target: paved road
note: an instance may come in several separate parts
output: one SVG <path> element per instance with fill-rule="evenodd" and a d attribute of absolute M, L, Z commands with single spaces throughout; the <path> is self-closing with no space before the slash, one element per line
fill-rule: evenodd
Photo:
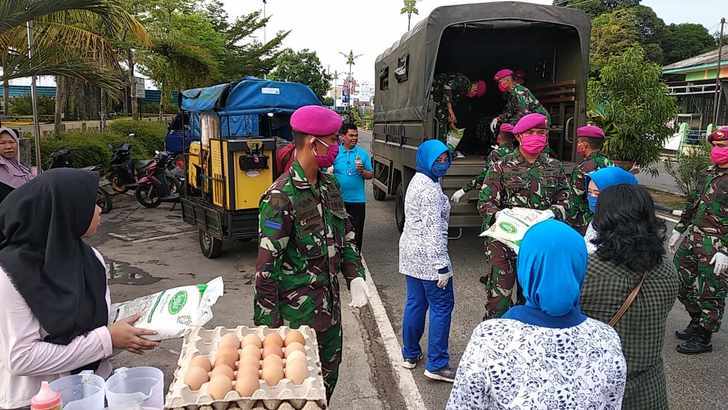
<path fill-rule="evenodd" d="M 708 409 L 727 408 L 728 392 L 724 387 L 728 381 L 728 333 L 725 329 L 718 333 L 714 339 L 715 353 L 697 356 L 678 355 L 674 350 L 677 341 L 673 335 L 674 330 L 683 328 L 690 319 L 677 302 L 668 319 L 664 353 L 671 407 L 675 409 Z M 405 284 L 403 276 L 398 273 L 398 244 L 399 234 L 395 227 L 393 213 L 394 203 L 391 199 L 384 202 L 373 201 L 370 187 L 363 253 L 401 344 L 401 324 L 405 294 Z M 477 230 L 466 230 L 462 239 L 450 242 L 450 256 L 453 262 L 456 306 L 453 313 L 450 340 L 451 365 L 457 364 L 466 346 L 473 328 L 480 322 L 483 315 L 484 291 L 478 280 L 484 268 L 481 239 L 477 238 Z M 422 375 L 422 367 L 413 370 L 417 384 L 428 409 L 442 409 L 449 396 L 451 385 L 427 381 Z M 365 148 L 371 137 L 366 133 L 360 132 Z M 421 345 L 426 348 L 426 338 Z M 668 229 L 672 229 L 672 224 L 668 222 Z"/>

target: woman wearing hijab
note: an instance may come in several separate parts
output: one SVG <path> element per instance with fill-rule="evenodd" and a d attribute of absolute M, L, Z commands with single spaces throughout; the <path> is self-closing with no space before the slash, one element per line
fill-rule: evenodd
<path fill-rule="evenodd" d="M 135 353 L 155 347 L 158 343 L 146 340 L 142 336 L 156 334 L 152 331 L 135 328 L 131 325 L 137 316 L 108 326 L 110 301 L 105 264 L 100 254 L 81 239 L 93 235 L 100 222 L 100 208 L 94 204 L 99 179 L 90 173 L 72 169 L 53 169 L 12 191 L 0 207 L 0 387 L 0 408 L 16 408 L 29 405 L 31 397 L 39 390 L 42 381 L 50 381 L 66 374 L 88 369 L 106 378 L 111 374 L 111 365 L 107 360 L 112 354 L 112 348 L 126 349 Z"/>
<path fill-rule="evenodd" d="M 589 208 L 592 214 L 596 213 L 599 195 L 601 191 L 605 190 L 611 186 L 623 184 L 634 185 L 638 184 L 636 177 L 632 174 L 619 167 L 613 166 L 609 166 L 589 173 L 586 178 L 587 188 L 587 200 Z M 592 242 L 596 237 L 596 232 L 591 221 L 587 227 L 584 238 L 586 242 L 587 250 L 590 255 L 596 252 L 596 245 Z"/>
<path fill-rule="evenodd" d="M 425 318 L 429 309 L 429 326 L 427 360 L 424 376 L 432 380 L 452 382 L 456 373 L 449 366 L 448 340 L 454 300 L 451 263 L 448 254 L 448 230 L 450 207 L 448 199 L 443 192 L 439 181 L 446 173 L 451 161 L 447 146 L 439 140 L 428 140 L 419 146 L 416 158 L 416 173 L 410 182 L 405 198 L 405 222 L 399 245 L 399 271 L 406 276 L 407 295 L 403 319 L 403 367 L 413 369 L 423 357 L 420 340 L 424 332 Z"/>
<path fill-rule="evenodd" d="M 596 253 L 590 256 L 588 272 L 582 289 L 581 306 L 587 316 L 612 325 L 620 336 L 628 371 L 623 405 L 623 409 L 668 409 L 668 402 L 662 356 L 666 321 L 668 314 L 675 302 L 679 287 L 679 278 L 669 258 L 664 258 L 665 227 L 663 222 L 656 218 L 653 200 L 643 187 L 636 185 L 620 184 L 601 190 L 595 216 L 592 222 L 597 236 L 592 241 L 596 248 Z M 627 305 L 625 313 L 614 323 L 615 314 Z M 636 289 L 636 296 L 630 304 L 625 301 Z"/>
<path fill-rule="evenodd" d="M 583 238 L 574 230 L 564 223 L 551 219 L 535 225 L 527 231 L 522 241 L 517 260 L 517 277 L 526 300 L 525 305 L 511 307 L 502 318 L 484 321 L 475 329 L 459 365 L 453 389 L 447 406 L 448 410 L 473 409 L 620 409 L 627 370 L 617 333 L 606 324 L 586 317 L 579 307 L 579 296 L 587 265 L 587 254 Z"/>
<path fill-rule="evenodd" d="M 33 176 L 31 169 L 24 165 L 19 161 L 18 138 L 17 134 L 12 129 L 4 127 L 0 127 L 0 183 L 12 189 L 17 188 L 31 180 Z"/>

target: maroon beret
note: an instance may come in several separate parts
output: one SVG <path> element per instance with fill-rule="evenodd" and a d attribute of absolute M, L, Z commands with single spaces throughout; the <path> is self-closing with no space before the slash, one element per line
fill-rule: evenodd
<path fill-rule="evenodd" d="M 308 105 L 298 109 L 291 115 L 290 122 L 291 127 L 295 131 L 314 136 L 329 136 L 337 133 L 342 125 L 343 120 L 336 112 L 324 107 L 316 105 Z"/>
<path fill-rule="evenodd" d="M 495 80 L 498 81 L 504 78 L 513 76 L 513 71 L 510 69 L 505 68 L 503 69 L 502 69 L 497 72 L 496 73 L 494 77 Z"/>
<path fill-rule="evenodd" d="M 581 137 L 602 139 L 605 138 L 605 134 L 603 130 L 599 127 L 592 125 L 588 125 L 577 128 L 577 137 Z"/>
<path fill-rule="evenodd" d="M 544 115 L 537 113 L 532 113 L 524 116 L 520 119 L 514 128 L 513 131 L 514 134 L 521 134 L 527 131 L 535 128 L 546 129 L 547 127 L 547 119 Z"/>

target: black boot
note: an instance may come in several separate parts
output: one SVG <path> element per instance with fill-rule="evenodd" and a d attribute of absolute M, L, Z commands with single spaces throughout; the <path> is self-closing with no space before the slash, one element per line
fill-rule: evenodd
<path fill-rule="evenodd" d="M 687 327 L 682 331 L 675 331 L 675 335 L 678 339 L 687 341 L 688 340 L 695 335 L 700 327 L 697 319 L 692 319 Z"/>
<path fill-rule="evenodd" d="M 678 345 L 676 349 L 678 353 L 687 354 L 699 354 L 713 351 L 711 341 L 712 332 L 704 329 L 701 326 L 690 339 L 679 345 Z"/>

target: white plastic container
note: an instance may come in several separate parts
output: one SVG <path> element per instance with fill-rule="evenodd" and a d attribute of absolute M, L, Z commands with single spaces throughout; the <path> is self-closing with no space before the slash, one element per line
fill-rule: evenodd
<path fill-rule="evenodd" d="M 90 371 L 83 371 L 81 374 L 68 376 L 57 379 L 49 384 L 52 389 L 61 394 L 63 406 L 64 410 L 104 410 L 105 383 L 103 378 L 94 374 Z"/>
<path fill-rule="evenodd" d="M 164 377 L 162 371 L 153 367 L 136 367 L 134 368 L 123 368 L 117 369 L 111 377 L 106 381 L 106 396 L 110 410 L 133 409 L 163 409 L 164 403 L 163 391 L 164 385 Z"/>

